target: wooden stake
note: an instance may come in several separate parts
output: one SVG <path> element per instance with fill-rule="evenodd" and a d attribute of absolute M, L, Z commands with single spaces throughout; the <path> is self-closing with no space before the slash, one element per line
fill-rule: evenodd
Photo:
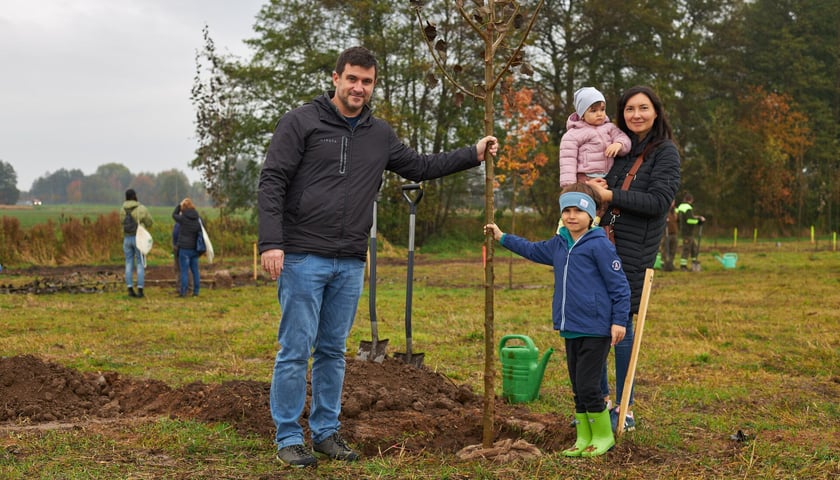
<path fill-rule="evenodd" d="M 634 341 L 632 348 L 628 371 L 625 381 L 621 402 L 620 401 L 618 420 L 616 430 L 616 435 L 621 436 L 624 431 L 625 416 L 629 408 L 629 402 L 631 395 L 639 353 L 640 346 L 643 334 L 646 315 L 650 297 L 654 270 L 649 267 L 646 271 L 637 319 L 634 326 L 635 330 Z"/>

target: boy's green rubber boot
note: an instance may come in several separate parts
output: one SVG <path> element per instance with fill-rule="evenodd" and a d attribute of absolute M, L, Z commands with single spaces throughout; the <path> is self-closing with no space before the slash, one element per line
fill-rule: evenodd
<path fill-rule="evenodd" d="M 593 457 L 602 455 L 612 448 L 615 444 L 615 439 L 612 430 L 609 411 L 606 409 L 599 413 L 587 413 L 592 435 L 591 441 L 589 445 L 580 455 L 584 457 Z"/>
<path fill-rule="evenodd" d="M 579 457 L 584 450 L 588 447 L 591 441 L 592 435 L 591 427 L 586 413 L 575 413 L 575 424 L 577 437 L 575 445 L 572 447 L 563 451 L 562 454 L 569 457 Z"/>

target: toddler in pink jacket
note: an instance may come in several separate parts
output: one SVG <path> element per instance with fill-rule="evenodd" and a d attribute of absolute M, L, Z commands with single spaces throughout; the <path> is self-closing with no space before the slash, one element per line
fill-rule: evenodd
<path fill-rule="evenodd" d="M 610 123 L 605 111 L 606 105 L 603 93 L 592 87 L 583 87 L 575 92 L 574 97 L 575 112 L 569 116 L 566 126 L 567 130 L 561 140 L 559 152 L 560 172 L 560 187 L 579 182 L 583 183 L 592 178 L 604 177 L 613 165 L 615 156 L 629 153 L 631 146 L 631 139 L 614 124 Z"/>

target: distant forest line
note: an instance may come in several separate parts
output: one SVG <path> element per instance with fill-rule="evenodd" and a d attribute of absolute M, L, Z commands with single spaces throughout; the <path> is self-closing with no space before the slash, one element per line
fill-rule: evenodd
<path fill-rule="evenodd" d="M 174 205 L 187 197 L 192 198 L 197 205 L 210 205 L 210 199 L 202 182 L 194 182 L 190 184 L 185 174 L 177 169 L 173 169 L 158 173 L 133 173 L 124 165 L 117 163 L 109 163 L 98 167 L 92 175 L 86 175 L 79 169 L 62 169 L 48 174 L 35 180 L 29 192 L 22 192 L 19 202 L 28 203 L 37 201 L 46 204 L 121 204 L 125 197 L 125 191 L 130 188 L 135 190 L 140 202 L 147 205 Z"/>

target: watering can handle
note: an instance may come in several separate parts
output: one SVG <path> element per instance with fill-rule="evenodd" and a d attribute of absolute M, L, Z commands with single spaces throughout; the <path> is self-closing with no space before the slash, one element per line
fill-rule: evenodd
<path fill-rule="evenodd" d="M 523 341 L 529 349 L 535 350 L 536 347 L 531 338 L 525 335 L 517 334 L 509 334 L 511 335 L 506 335 L 501 338 L 498 350 L 500 351 L 505 345 L 508 340 L 517 339 Z"/>

